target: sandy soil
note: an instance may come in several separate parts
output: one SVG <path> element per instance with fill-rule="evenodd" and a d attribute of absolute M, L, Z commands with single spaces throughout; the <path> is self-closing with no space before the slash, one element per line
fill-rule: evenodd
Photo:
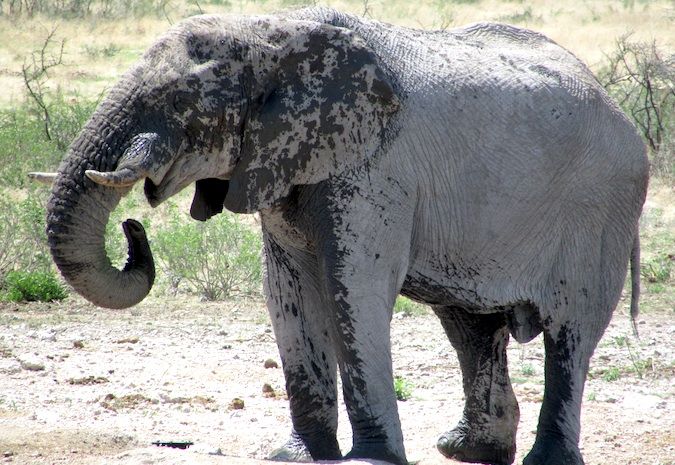
<path fill-rule="evenodd" d="M 290 427 L 281 368 L 265 368 L 267 359 L 278 360 L 274 338 L 263 307 L 259 302 L 204 303 L 190 297 L 146 301 L 132 310 L 112 312 L 96 308 L 75 297 L 59 304 L 0 304 L 0 463 L 47 465 L 60 464 L 248 463 L 206 454 L 260 459 L 285 440 Z M 581 445 L 587 464 L 675 464 L 675 326 L 669 314 L 643 315 L 640 322 L 641 340 L 633 339 L 623 301 L 594 356 L 585 396 Z M 412 399 L 398 404 L 409 458 L 423 465 L 451 464 L 434 450 L 437 435 L 455 425 L 462 410 L 461 380 L 456 356 L 434 315 L 408 316 L 397 314 L 393 322 L 394 373 L 412 384 Z M 543 347 L 540 338 L 524 346 L 512 342 L 509 348 L 511 374 L 521 410 L 517 464 L 533 444 L 537 416 L 543 392 Z M 168 451 L 150 446 L 154 441 L 190 441 L 196 444 L 187 451 Z M 349 450 L 350 434 L 345 412 L 341 412 L 340 440 L 344 452 Z M 243 400 L 244 409 L 233 408 L 234 398 Z M 275 392 L 262 392 L 266 383 Z"/>

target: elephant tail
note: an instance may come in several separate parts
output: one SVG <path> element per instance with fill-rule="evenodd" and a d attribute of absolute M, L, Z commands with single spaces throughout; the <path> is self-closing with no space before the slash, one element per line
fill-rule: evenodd
<path fill-rule="evenodd" d="M 637 318 L 639 314 L 640 281 L 640 244 L 639 231 L 636 231 L 630 258 L 631 264 L 630 268 L 631 272 L 631 296 L 630 315 L 633 332 L 636 338 L 638 337 Z"/>

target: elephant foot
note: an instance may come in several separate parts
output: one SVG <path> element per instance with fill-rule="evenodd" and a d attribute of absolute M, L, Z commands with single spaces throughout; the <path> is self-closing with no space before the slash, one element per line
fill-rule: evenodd
<path fill-rule="evenodd" d="M 514 462 L 516 449 L 515 440 L 515 430 L 508 440 L 499 441 L 494 435 L 486 434 L 484 429 L 473 429 L 461 424 L 458 427 L 442 435 L 437 442 L 437 448 L 443 455 L 449 458 L 465 462 L 489 464 L 496 465 L 508 465 Z M 481 431 L 480 438 L 474 431 Z"/>
<path fill-rule="evenodd" d="M 342 456 L 336 439 L 322 441 L 318 444 L 313 444 L 313 453 L 310 452 L 310 448 L 306 442 L 298 434 L 294 432 L 286 443 L 282 446 L 270 453 L 268 460 L 272 461 L 306 463 L 310 463 L 316 460 L 340 460 Z"/>
<path fill-rule="evenodd" d="M 577 444 L 573 444 L 559 437 L 538 437 L 535 442 L 534 446 L 524 459 L 523 465 L 585 465 Z"/>

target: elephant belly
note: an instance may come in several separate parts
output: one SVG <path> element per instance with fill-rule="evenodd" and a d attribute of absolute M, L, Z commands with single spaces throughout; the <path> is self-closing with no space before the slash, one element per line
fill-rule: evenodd
<path fill-rule="evenodd" d="M 465 282 L 454 282 L 446 277 L 416 272 L 412 272 L 406 276 L 400 293 L 405 296 L 417 301 L 433 306 L 457 306 L 483 313 L 490 313 L 501 310 L 498 307 L 507 303 L 481 296 L 477 291 L 475 283 Z"/>

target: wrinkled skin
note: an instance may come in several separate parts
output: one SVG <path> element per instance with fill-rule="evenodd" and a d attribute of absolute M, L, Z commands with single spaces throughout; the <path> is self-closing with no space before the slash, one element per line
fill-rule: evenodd
<path fill-rule="evenodd" d="M 524 343 L 543 331 L 546 349 L 545 392 L 534 447 L 525 459 L 525 465 L 583 464 L 578 447 L 582 393 L 590 357 L 608 322 L 621 292 L 648 180 L 644 147 L 634 128 L 605 94 L 587 68 L 571 54 L 537 33 L 502 25 L 479 24 L 446 32 L 414 31 L 317 8 L 277 16 L 237 17 L 200 16 L 178 24 L 162 37 L 118 83 L 71 146 L 55 180 L 48 213 L 48 235 L 54 258 L 67 280 L 85 297 L 102 306 L 121 309 L 141 301 L 152 285 L 154 270 L 144 231 L 138 222 L 126 222 L 131 254 L 124 271 L 112 268 L 103 248 L 103 233 L 110 212 L 136 181 L 145 180 L 145 196 L 153 207 L 192 183 L 197 183 L 190 214 L 201 222 L 222 211 L 260 212 L 265 246 L 267 302 L 283 364 L 293 424 L 291 438 L 271 458 L 304 461 L 343 457 L 337 442 L 337 367 L 353 431 L 353 448 L 346 456 L 384 459 L 399 465 L 407 463 L 393 386 L 389 331 L 393 304 L 398 293 L 432 305 L 459 356 L 467 401 L 458 426 L 442 435 L 437 446 L 444 455 L 470 462 L 508 464 L 514 460 L 518 407 L 507 373 L 506 348 L 510 335 Z"/>

